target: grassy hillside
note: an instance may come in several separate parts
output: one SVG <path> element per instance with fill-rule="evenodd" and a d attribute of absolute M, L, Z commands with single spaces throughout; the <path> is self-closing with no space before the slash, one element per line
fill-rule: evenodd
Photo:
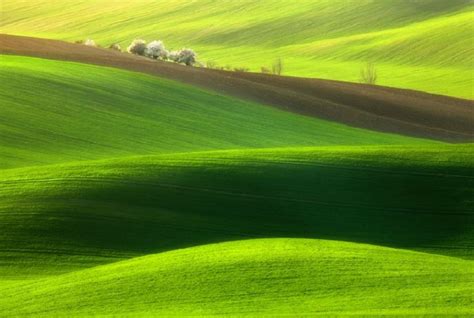
<path fill-rule="evenodd" d="M 7 168 L 29 165 L 146 154 L 203 150 L 260 147 L 335 145 L 348 145 L 428 143 L 428 141 L 373 132 L 306 117 L 264 106 L 208 92 L 175 82 L 141 74 L 88 65 L 13 56 L 1 56 L 0 89 L 0 132 L 2 139 L 0 146 L 0 167 Z"/>
<path fill-rule="evenodd" d="M 326 147 L 233 151 L 139 157 L 53 166 L 0 170 L 0 234 L 1 276 L 11 278 L 34 277 L 73 270 L 146 254 L 197 245 L 246 238 L 273 237 L 295 237 L 343 240 L 419 250 L 471 259 L 474 241 L 473 228 L 472 146 L 393 147 Z"/>
<path fill-rule="evenodd" d="M 23 2 L 4 0 L 2 4 L 1 32 L 15 34 L 74 40 L 90 37 L 104 45 L 117 41 L 126 46 L 133 38 L 162 39 L 172 48 L 191 46 L 199 52 L 202 61 L 213 60 L 221 65 L 246 66 L 257 72 L 261 66 L 269 66 L 275 57 L 282 57 L 285 62 L 285 74 L 303 76 L 358 81 L 360 67 L 368 61 L 376 63 L 379 70 L 380 84 L 391 86 L 409 88 L 459 97 L 472 98 L 473 47 L 473 36 L 472 2 L 468 0 L 380 1 L 277 1 L 273 0 L 257 1 L 174 1 L 160 2 L 149 0 L 122 2 L 103 0 L 71 3 L 63 1 L 48 2 L 39 0 Z"/>
<path fill-rule="evenodd" d="M 363 244 L 303 239 L 265 239 L 241 241 L 196 247 L 143 257 L 51 278 L 31 282 L 15 283 L 15 288 L 0 286 L 0 315 L 7 316 L 21 315 L 50 316 L 132 315 L 141 316 L 236 315 L 240 316 L 285 315 L 320 315 L 325 316 L 337 314 L 377 315 L 386 314 L 401 316 L 406 315 L 471 315 L 473 311 L 471 294 L 474 290 L 474 273 L 471 262 L 454 258 L 372 246 Z"/>
<path fill-rule="evenodd" d="M 0 54 L 0 296 L 0 317 L 28 316 L 59 317 L 114 315 L 156 316 L 171 315 L 297 316 L 366 315 L 472 315 L 474 237 L 474 145 L 454 145 L 354 128 L 207 91 L 158 77 L 98 66 Z M 136 36 L 130 29 L 153 38 L 160 29 L 141 22 L 145 16 L 163 26 L 163 38 L 176 24 L 174 46 L 187 41 L 211 58 L 260 64 L 254 53 L 291 54 L 295 68 L 287 69 L 297 75 L 299 66 L 309 75 L 314 64 L 348 80 L 348 64 L 355 68 L 369 57 L 376 57 L 395 80 L 412 74 L 396 85 L 425 85 L 433 90 L 437 85 L 460 96 L 465 95 L 472 61 L 464 42 L 473 35 L 462 33 L 473 23 L 465 18 L 470 7 L 467 1 L 440 2 L 366 1 L 351 9 L 346 2 L 301 2 L 297 5 L 285 2 L 272 2 L 276 9 L 267 15 L 269 2 L 226 2 L 225 8 L 212 1 L 157 3 L 142 0 L 131 3 L 113 1 L 49 2 L 44 7 L 34 1 L 2 1 L 2 29 L 28 30 L 36 35 L 73 39 L 88 33 L 105 44 L 119 34 L 124 42 Z M 440 105 L 408 98 L 403 118 L 418 117 L 418 124 L 441 130 L 468 123 L 462 120 L 466 105 L 456 100 L 446 104 L 455 109 L 445 117 Z M 452 47 L 441 46 L 433 32 L 443 33 L 453 27 Z M 431 124 L 423 105 L 449 125 Z M 375 108 L 400 106 L 382 95 Z M 273 32 L 279 32 L 284 47 L 278 52 Z M 429 47 L 437 53 L 421 59 Z M 395 41 L 391 52 L 381 48 Z M 411 94 L 386 90 L 388 94 Z"/>

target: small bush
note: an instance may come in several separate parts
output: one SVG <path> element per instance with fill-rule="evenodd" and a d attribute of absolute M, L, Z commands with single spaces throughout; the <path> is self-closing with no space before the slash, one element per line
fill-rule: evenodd
<path fill-rule="evenodd" d="M 267 74 L 271 74 L 271 70 L 269 68 L 262 66 L 261 69 L 261 73 Z"/>
<path fill-rule="evenodd" d="M 248 72 L 249 70 L 249 68 L 243 67 L 236 67 L 235 66 L 234 71 L 239 72 Z"/>
<path fill-rule="evenodd" d="M 158 59 L 169 60 L 178 63 L 182 63 L 189 66 L 195 65 L 201 67 L 205 67 L 205 65 L 196 61 L 197 54 L 191 49 L 183 49 L 178 51 L 174 51 L 168 52 L 165 48 L 162 41 L 153 41 L 146 45 L 146 42 L 142 40 L 134 40 L 132 44 L 128 47 L 127 51 L 134 54 L 143 55 L 151 58 Z"/>
<path fill-rule="evenodd" d="M 95 47 L 97 46 L 94 40 L 90 39 L 87 39 L 84 43 L 84 45 L 89 46 Z"/>
<path fill-rule="evenodd" d="M 206 62 L 206 67 L 210 69 L 218 69 L 219 67 L 218 68 L 217 63 L 211 60 L 210 60 Z"/>
<path fill-rule="evenodd" d="M 128 46 L 127 51 L 128 52 L 132 54 L 141 55 L 141 56 L 145 55 L 146 46 L 146 42 L 145 41 L 140 39 L 136 39 Z"/>
<path fill-rule="evenodd" d="M 109 49 L 121 52 L 122 50 L 120 44 L 116 43 L 112 44 L 109 47 Z"/>
<path fill-rule="evenodd" d="M 188 66 L 191 66 L 195 64 L 197 55 L 196 54 L 192 49 L 187 49 L 185 48 L 180 51 L 179 50 L 178 59 L 178 63 L 182 63 Z"/>
<path fill-rule="evenodd" d="M 77 40 L 73 43 L 78 44 L 84 44 L 84 41 L 82 40 Z"/>
<path fill-rule="evenodd" d="M 367 66 L 362 67 L 360 71 L 360 77 L 359 81 L 362 83 L 366 84 L 375 85 L 377 81 L 378 77 L 376 68 L 374 64 L 369 62 L 365 65 Z"/>
<path fill-rule="evenodd" d="M 178 63 L 179 57 L 179 51 L 171 51 L 170 53 L 169 51 L 168 58 L 169 60 L 174 62 Z"/>

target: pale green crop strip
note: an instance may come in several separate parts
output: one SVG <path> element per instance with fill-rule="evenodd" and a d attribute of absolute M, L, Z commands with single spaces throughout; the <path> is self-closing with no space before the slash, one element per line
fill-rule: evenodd
<path fill-rule="evenodd" d="M 62 39 L 71 41 L 92 38 L 104 46 L 118 41 L 123 46 L 128 45 L 134 38 L 161 39 L 171 48 L 191 47 L 198 51 L 202 62 L 213 60 L 222 66 L 247 67 L 254 71 L 260 71 L 261 66 L 269 67 L 275 58 L 283 57 L 286 75 L 326 78 L 358 82 L 361 66 L 370 61 L 376 64 L 379 72 L 379 84 L 467 98 L 473 98 L 473 13 L 472 2 L 463 0 L 439 1 L 404 1 L 400 0 L 380 1 L 282 1 L 274 0 L 252 1 L 168 1 L 164 2 L 144 0 L 130 2 L 118 1 L 83 1 L 72 4 L 65 1 L 34 1 L 22 2 L 7 0 L 2 2 L 1 32 L 6 33 Z"/>

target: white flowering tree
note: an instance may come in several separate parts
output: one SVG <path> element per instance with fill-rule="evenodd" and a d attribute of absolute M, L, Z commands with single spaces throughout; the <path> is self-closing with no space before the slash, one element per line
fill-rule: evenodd
<path fill-rule="evenodd" d="M 174 62 L 177 62 L 178 64 L 179 58 L 179 51 L 170 51 L 168 55 L 168 59 Z"/>
<path fill-rule="evenodd" d="M 151 58 L 156 59 L 162 59 L 166 60 L 168 57 L 168 51 L 166 50 L 164 45 L 162 41 L 151 41 L 146 47 L 145 51 L 145 55 Z"/>
<path fill-rule="evenodd" d="M 84 43 L 84 45 L 89 46 L 97 47 L 95 46 L 97 46 L 94 40 L 90 39 L 87 39 Z"/>

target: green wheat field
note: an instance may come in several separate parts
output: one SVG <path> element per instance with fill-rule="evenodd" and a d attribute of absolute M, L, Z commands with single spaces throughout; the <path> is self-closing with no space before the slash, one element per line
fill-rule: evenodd
<path fill-rule="evenodd" d="M 124 50 L 134 39 L 163 40 L 170 49 L 192 48 L 198 53 L 195 67 L 168 62 L 177 70 L 204 69 L 206 64 L 232 67 L 195 74 L 225 74 L 239 67 L 258 74 L 263 66 L 271 69 L 274 59 L 283 59 L 283 76 L 263 74 L 271 82 L 273 78 L 325 79 L 359 83 L 361 67 L 370 62 L 377 66 L 379 92 L 374 112 L 385 107 L 384 95 L 438 98 L 452 108 L 452 126 L 457 126 L 456 112 L 462 108 L 474 125 L 474 2 L 461 0 L 295 1 L 262 0 L 134 1 L 34 1 L 0 0 L 0 145 L 0 317 L 313 317 L 354 316 L 433 317 L 442 316 L 473 317 L 474 309 L 474 132 L 455 142 L 402 130 L 395 133 L 315 116 L 294 112 L 290 97 L 287 109 L 168 78 L 92 62 L 95 56 L 117 42 Z M 29 36 L 39 43 L 46 39 L 59 40 L 72 51 L 70 57 L 53 58 L 57 48 L 51 45 L 51 56 L 36 56 L 33 48 L 18 46 L 18 53 L 7 52 L 3 41 L 10 36 Z M 406 106 L 407 118 L 421 116 L 415 102 Z M 90 38 L 100 46 L 75 50 L 86 46 L 72 42 Z M 79 63 L 73 54 L 89 54 L 90 63 Z M 121 57 L 135 61 L 128 52 L 116 53 Z M 361 84 L 356 84 L 363 94 L 372 94 Z M 442 130 L 426 120 L 426 127 Z"/>

